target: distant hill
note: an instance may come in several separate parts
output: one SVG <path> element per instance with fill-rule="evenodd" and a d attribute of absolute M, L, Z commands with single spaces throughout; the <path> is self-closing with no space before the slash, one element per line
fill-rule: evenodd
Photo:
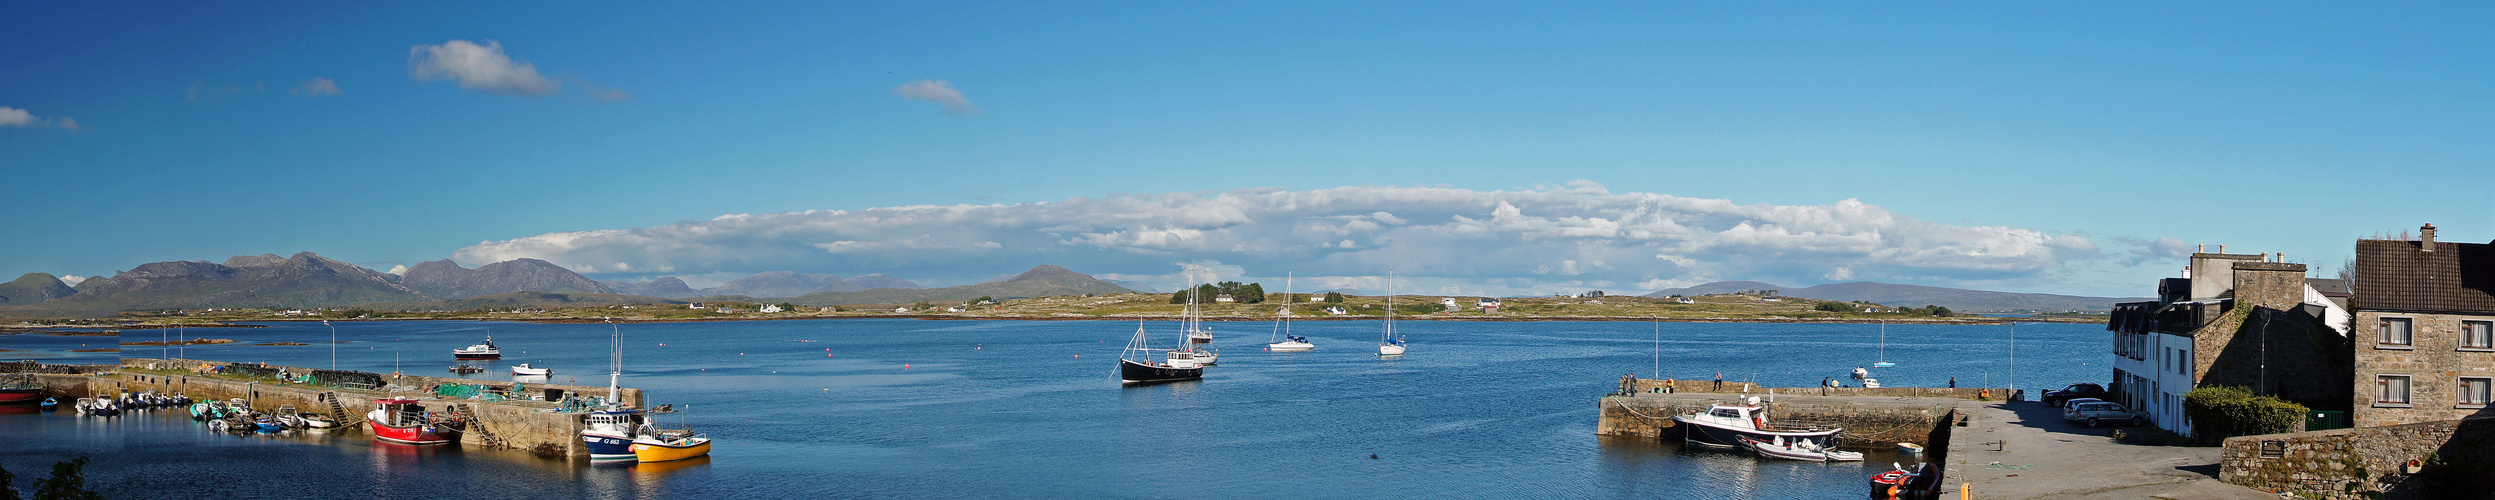
<path fill-rule="evenodd" d="M 684 302 L 644 296 L 612 294 L 566 293 L 524 291 L 485 295 L 443 301 L 368 303 L 355 306 L 369 309 L 399 311 L 423 311 L 432 310 L 455 311 L 542 307 L 568 307 L 622 304 L 678 304 Z"/>
<path fill-rule="evenodd" d="M 700 295 L 711 296 L 735 295 L 770 298 L 793 297 L 821 291 L 853 291 L 866 289 L 847 282 L 836 275 L 799 273 L 792 271 L 768 271 L 737 279 L 715 287 L 699 290 Z"/>
<path fill-rule="evenodd" d="M 91 278 L 81 284 L 76 294 L 32 305 L 0 307 L 0 315 L 21 316 L 60 315 L 101 315 L 128 310 L 225 307 L 340 307 L 373 302 L 413 302 L 434 300 L 418 291 L 392 283 L 383 273 L 304 252 L 273 262 L 261 258 L 229 259 L 250 266 L 235 267 L 199 261 L 176 261 L 145 264 L 109 277 Z"/>
<path fill-rule="evenodd" d="M 917 289 L 923 287 L 913 282 L 878 273 L 847 279 L 847 283 L 856 287 L 856 290 L 861 290 L 881 288 L 906 289 Z M 824 291 L 839 291 L 837 290 L 820 290 Z"/>
<path fill-rule="evenodd" d="M 2152 299 L 2072 296 L 2052 294 L 2003 292 L 1868 282 L 1848 282 L 1797 288 L 1752 281 L 1727 281 L 1659 291 L 1646 295 L 1650 297 L 1664 297 L 1674 295 L 1695 296 L 1730 293 L 1749 290 L 1779 290 L 1782 295 L 1803 298 L 1840 301 L 1862 301 L 1897 306 L 1939 305 L 1961 312 L 2070 311 L 2110 311 L 2112 304 Z"/>
<path fill-rule="evenodd" d="M 620 294 L 667 298 L 684 298 L 701 296 L 701 294 L 679 278 L 668 276 L 642 282 L 617 282 L 601 281 L 600 283 Z"/>
<path fill-rule="evenodd" d="M 825 306 L 855 304 L 896 304 L 922 301 L 969 300 L 984 296 L 1001 299 L 1008 298 L 1117 293 L 1132 293 L 1129 289 L 1054 265 L 1042 265 L 1004 280 L 970 285 L 936 288 L 906 289 L 883 288 L 859 291 L 834 291 L 810 293 L 789 300 L 796 305 Z"/>
<path fill-rule="evenodd" d="M 0 304 L 19 305 L 30 305 L 76 294 L 77 290 L 64 283 L 52 274 L 38 272 L 25 274 L 13 281 L 0 285 Z"/>
<path fill-rule="evenodd" d="M 524 291 L 591 294 L 616 294 L 615 290 L 563 267 L 538 259 L 521 258 L 487 265 L 471 270 L 447 259 L 420 263 L 404 272 L 399 284 L 438 299 L 460 299 L 479 296 Z"/>

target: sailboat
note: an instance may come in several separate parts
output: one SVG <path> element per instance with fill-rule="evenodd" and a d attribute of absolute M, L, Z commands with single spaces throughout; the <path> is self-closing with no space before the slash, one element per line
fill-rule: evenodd
<path fill-rule="evenodd" d="M 1201 310 L 1192 276 L 1185 311 L 1182 320 L 1182 330 L 1185 334 L 1181 344 L 1167 353 L 1167 357 L 1172 359 L 1183 358 L 1191 359 L 1198 365 L 1215 365 L 1218 360 L 1218 353 L 1205 348 L 1198 348 L 1192 344 L 1211 342 L 1210 332 L 1202 326 Z"/>
<path fill-rule="evenodd" d="M 1405 354 L 1406 348 L 1404 340 L 1394 329 L 1392 276 L 1390 272 L 1388 285 L 1388 292 L 1385 302 L 1385 311 L 1381 341 L 1379 351 L 1379 356 L 1397 356 Z"/>
<path fill-rule="evenodd" d="M 1203 366 L 1191 356 L 1179 356 L 1177 350 L 1166 351 L 1162 360 L 1156 361 L 1150 358 L 1158 351 L 1151 347 L 1143 324 L 1139 321 L 1138 328 L 1120 357 L 1120 374 L 1122 382 L 1130 384 L 1202 379 Z"/>
<path fill-rule="evenodd" d="M 1895 367 L 1895 363 L 1885 361 L 1885 322 L 1880 322 L 1880 343 L 1878 359 L 1872 366 L 1880 368 Z"/>
<path fill-rule="evenodd" d="M 579 432 L 592 461 L 634 460 L 638 458 L 632 447 L 643 421 L 642 411 L 625 406 L 619 398 L 621 359 L 620 329 L 608 318 L 611 329 L 611 356 L 610 389 L 606 399 L 607 406 L 586 416 L 584 420 L 585 427 Z"/>
<path fill-rule="evenodd" d="M 1268 350 L 1275 352 L 1299 352 L 1313 350 L 1313 344 L 1309 342 L 1307 338 L 1291 334 L 1290 325 L 1291 313 L 1291 277 L 1286 274 L 1286 291 L 1283 295 L 1282 306 L 1279 311 L 1273 338 L 1269 339 Z"/>

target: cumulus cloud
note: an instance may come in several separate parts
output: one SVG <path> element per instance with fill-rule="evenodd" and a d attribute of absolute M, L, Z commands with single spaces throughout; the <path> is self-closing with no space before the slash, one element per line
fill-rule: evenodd
<path fill-rule="evenodd" d="M 1172 288 L 1184 281 L 1178 267 L 1217 262 L 1240 269 L 1240 275 L 1270 278 L 1296 271 L 1306 285 L 1374 286 L 1370 278 L 1393 272 L 1417 290 L 1454 285 L 1496 293 L 1693 283 L 1727 279 L 1762 279 L 1791 283 L 1839 279 L 1909 281 L 1942 284 L 2050 279 L 2069 261 L 2098 258 L 2097 247 L 2084 237 L 2015 227 L 1950 225 L 1912 219 L 1857 200 L 1810 206 L 1755 205 L 1648 193 L 1613 194 L 1594 183 L 1513 192 L 1370 186 L 1296 191 L 1268 188 L 1205 194 L 1128 195 L 1018 204 L 922 206 L 734 215 L 654 227 L 563 232 L 479 244 L 456 251 L 454 258 L 471 265 L 535 257 L 583 271 L 630 268 L 691 274 L 780 270 L 858 274 L 876 272 L 941 282 L 950 277 L 968 282 L 1038 264 L 1050 264 Z"/>
<path fill-rule="evenodd" d="M 442 44 L 412 46 L 408 60 L 410 76 L 418 80 L 450 79 L 464 89 L 536 97 L 550 96 L 560 91 L 560 85 L 556 80 L 540 75 L 534 64 L 516 60 L 505 53 L 498 41 L 488 40 L 482 45 L 466 40 L 451 40 Z"/>
<path fill-rule="evenodd" d="M 341 90 L 334 81 L 328 78 L 315 77 L 304 81 L 288 92 L 292 94 L 315 98 L 322 96 L 333 96 L 342 94 Z"/>
<path fill-rule="evenodd" d="M 907 100 L 914 100 L 934 102 L 941 106 L 940 113 L 950 115 L 961 115 L 978 113 L 979 109 L 968 101 L 965 96 L 947 81 L 941 80 L 918 80 L 892 88 L 893 93 Z"/>
<path fill-rule="evenodd" d="M 15 127 L 22 128 L 45 127 L 56 127 L 74 131 L 82 130 L 81 126 L 74 119 L 67 117 L 39 117 L 24 109 L 4 106 L 0 106 L 0 127 Z"/>
<path fill-rule="evenodd" d="M 2129 251 L 2129 257 L 2123 260 L 2125 266 L 2136 266 L 2147 263 L 2166 261 L 2178 261 L 2189 257 L 2195 250 L 2193 246 L 2173 237 L 2161 237 L 2151 240 L 2123 237 L 2116 237 L 2117 242 L 2137 247 Z"/>

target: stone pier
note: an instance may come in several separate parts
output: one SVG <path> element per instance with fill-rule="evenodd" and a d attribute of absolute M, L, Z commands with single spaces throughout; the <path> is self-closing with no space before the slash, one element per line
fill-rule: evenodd
<path fill-rule="evenodd" d="M 1602 410 L 1597 434 L 1679 439 L 1681 435 L 1672 417 L 1705 411 L 1710 405 L 1735 403 L 1753 395 L 1759 397 L 1771 421 L 1820 423 L 1842 427 L 1846 430 L 1841 445 L 1847 448 L 1893 447 L 1897 443 L 1914 443 L 1934 450 L 1945 448 L 1950 426 L 1957 422 L 1960 406 L 1971 401 L 1942 397 L 1836 396 L 1766 394 L 1677 392 L 1668 394 L 1644 393 L 1627 396 L 1608 396 L 1601 399 Z"/>
<path fill-rule="evenodd" d="M 188 360 L 125 359 L 122 372 L 111 376 L 83 376 L 86 385 L 102 393 L 139 392 L 179 393 L 200 400 L 244 399 L 254 410 L 268 412 L 288 404 L 305 413 L 331 413 L 331 406 L 319 396 L 333 392 L 347 414 L 345 420 L 360 422 L 378 399 L 403 398 L 420 400 L 429 412 L 455 410 L 472 415 L 477 424 L 462 436 L 462 446 L 502 446 L 530 451 L 541 456 L 586 458 L 587 452 L 577 437 L 583 426 L 583 414 L 558 412 L 559 402 L 542 400 L 551 389 L 559 401 L 563 394 L 604 395 L 607 388 L 554 384 L 520 383 L 522 390 L 514 390 L 514 382 L 436 377 L 377 375 L 391 382 L 383 388 L 370 390 L 277 382 L 273 379 L 202 373 L 206 369 L 231 363 Z M 441 397 L 429 389 L 440 384 L 460 384 L 483 387 L 485 391 L 510 395 L 504 400 Z M 640 389 L 619 389 L 620 399 L 639 408 L 643 403 Z M 284 369 L 291 373 L 311 373 L 311 369 L 251 364 L 255 368 Z"/>

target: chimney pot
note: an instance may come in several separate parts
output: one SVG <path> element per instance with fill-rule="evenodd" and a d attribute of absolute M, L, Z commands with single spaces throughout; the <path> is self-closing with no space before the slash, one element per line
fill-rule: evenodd
<path fill-rule="evenodd" d="M 2224 254 L 2225 252 L 2225 246 L 2226 245 L 2223 244 L 2219 245 L 2219 253 Z"/>

